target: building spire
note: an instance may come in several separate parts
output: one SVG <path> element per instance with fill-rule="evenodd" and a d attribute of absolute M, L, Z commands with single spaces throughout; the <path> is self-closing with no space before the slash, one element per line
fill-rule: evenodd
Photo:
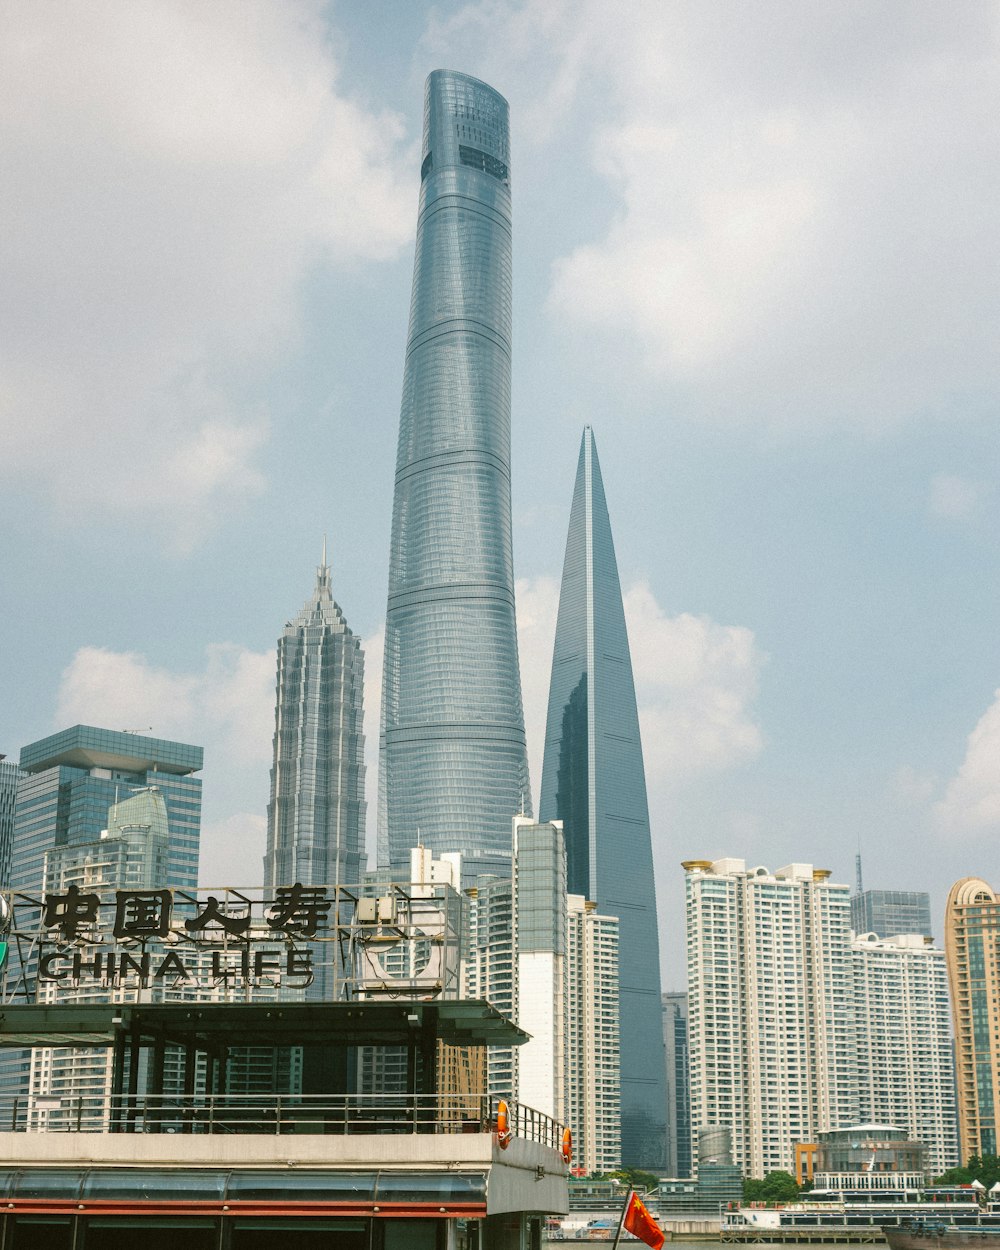
<path fill-rule="evenodd" d="M 321 595 L 332 593 L 331 588 L 330 570 L 328 564 L 327 541 L 327 536 L 324 531 L 321 563 L 317 568 L 317 593 Z"/>

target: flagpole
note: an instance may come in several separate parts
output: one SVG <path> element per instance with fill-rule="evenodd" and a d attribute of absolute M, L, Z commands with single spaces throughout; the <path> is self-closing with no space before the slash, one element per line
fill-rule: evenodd
<path fill-rule="evenodd" d="M 621 1233 L 623 1228 L 624 1222 L 634 1191 L 631 1186 L 628 1188 L 621 1214 L 618 1227 L 613 1245 L 613 1250 L 618 1250 Z"/>

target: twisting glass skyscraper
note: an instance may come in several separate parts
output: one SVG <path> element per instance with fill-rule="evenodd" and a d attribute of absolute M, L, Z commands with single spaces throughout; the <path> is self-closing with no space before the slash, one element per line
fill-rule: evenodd
<path fill-rule="evenodd" d="M 619 917 L 622 1163 L 657 1170 L 664 1166 L 666 1101 L 656 908 L 646 788 L 630 654 L 613 540 L 593 434 L 588 426 L 584 431 L 573 498 L 560 597 L 549 698 L 540 807 L 541 820 L 563 820 L 566 841 L 568 890 L 594 900 L 601 912 Z"/>
<path fill-rule="evenodd" d="M 379 858 L 382 866 L 403 871 L 418 840 L 436 853 L 461 851 L 467 873 L 510 869 L 512 815 L 530 808 L 514 609 L 510 487 L 511 225 L 508 105 L 492 88 L 463 74 L 435 70 L 426 83 L 420 200 L 408 342 L 404 375 L 393 514 L 380 741 Z"/>
<path fill-rule="evenodd" d="M 312 596 L 292 622 L 287 623 L 278 644 L 276 709 L 265 869 L 266 885 L 358 884 L 363 872 L 365 824 L 363 706 L 364 653 L 333 598 L 325 545 Z"/>

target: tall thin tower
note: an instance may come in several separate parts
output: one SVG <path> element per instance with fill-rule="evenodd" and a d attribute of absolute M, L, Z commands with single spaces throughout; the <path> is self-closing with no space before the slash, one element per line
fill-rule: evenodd
<path fill-rule="evenodd" d="M 510 871 L 512 816 L 531 811 L 514 611 L 510 481 L 511 256 L 510 168 L 507 101 L 487 85 L 461 73 L 435 70 L 426 83 L 420 200 L 408 342 L 405 362 L 393 514 L 381 719 L 378 841 L 380 866 L 407 871 L 410 848 L 420 842 L 435 853 L 462 852 L 464 872 Z"/>
<path fill-rule="evenodd" d="M 364 653 L 333 597 L 325 543 L 313 595 L 294 619 L 286 624 L 278 643 L 276 709 L 264 881 L 270 887 L 281 885 L 359 884 L 363 870 L 365 830 L 363 704 Z"/>
<path fill-rule="evenodd" d="M 539 818 L 563 821 L 566 840 L 568 891 L 592 899 L 602 913 L 619 917 L 622 1164 L 658 1170 L 664 1166 L 666 1121 L 665 1056 L 662 1026 L 656 905 L 645 777 L 629 646 L 611 528 L 593 433 L 584 429 L 567 539 L 550 686 Z"/>

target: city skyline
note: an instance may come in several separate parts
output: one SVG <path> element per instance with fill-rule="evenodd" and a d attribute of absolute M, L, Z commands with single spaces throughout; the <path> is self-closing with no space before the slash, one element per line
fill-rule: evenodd
<path fill-rule="evenodd" d="M 255 0 L 244 22 L 224 6 L 134 8 L 116 21 L 25 6 L 10 14 L 1 81 L 12 96 L 0 127 L 20 196 L 0 209 L 9 331 L 4 337 L 0 679 L 5 698 L 0 751 L 8 754 L 69 724 L 91 723 L 205 744 L 204 880 L 231 880 L 264 854 L 273 701 L 274 633 L 313 567 L 316 534 L 331 532 L 340 596 L 368 654 L 368 782 L 373 785 L 392 479 L 413 242 L 413 174 L 425 74 L 446 65 L 493 83 L 512 104 L 516 137 L 512 520 L 529 758 L 536 791 L 570 464 L 581 424 L 597 430 L 606 477 L 629 484 L 615 529 L 643 728 L 668 987 L 679 980 L 678 859 L 738 847 L 750 862 L 788 862 L 808 832 L 810 857 L 846 880 L 859 834 L 872 887 L 932 891 L 932 926 L 939 931 L 947 882 L 983 872 L 982 847 L 999 832 L 998 769 L 996 391 L 995 111 L 990 90 L 1000 63 L 996 18 L 987 6 L 818 4 L 793 15 L 767 1 L 720 24 L 704 6 L 636 4 L 633 22 L 618 23 L 595 2 L 544 14 L 528 3 L 318 7 Z"/>

